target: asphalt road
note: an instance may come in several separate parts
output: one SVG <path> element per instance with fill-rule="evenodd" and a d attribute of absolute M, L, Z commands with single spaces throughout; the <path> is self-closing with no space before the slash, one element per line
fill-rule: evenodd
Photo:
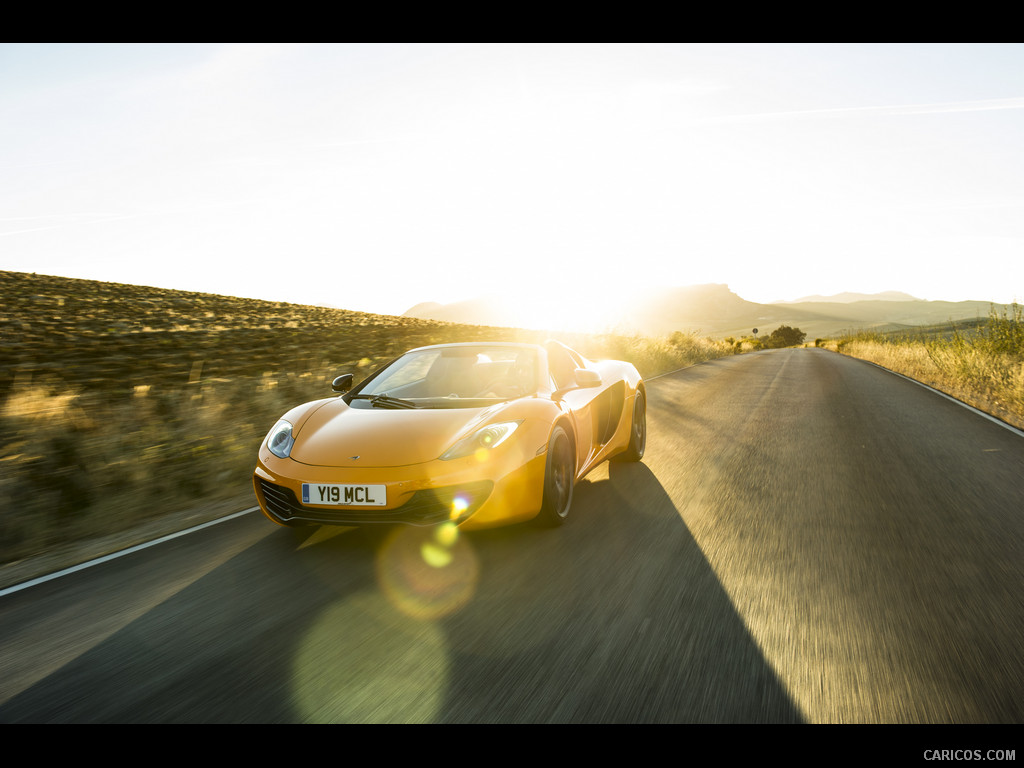
<path fill-rule="evenodd" d="M 556 531 L 520 526 L 439 541 L 418 530 L 391 541 L 322 529 L 305 541 L 253 514 L 0 599 L 0 722 L 744 722 L 1021 723 L 1024 711 L 1024 438 L 916 385 L 864 363 L 818 349 L 756 353 L 704 364 L 649 382 L 649 441 L 643 464 L 603 466 L 578 486 L 571 522 Z"/>

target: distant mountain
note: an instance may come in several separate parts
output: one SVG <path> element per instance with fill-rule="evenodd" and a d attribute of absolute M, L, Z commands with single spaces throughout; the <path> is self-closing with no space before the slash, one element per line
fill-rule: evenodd
<path fill-rule="evenodd" d="M 788 304 L 814 302 L 848 303 L 875 300 L 888 301 L 922 301 L 911 295 L 897 291 L 886 291 L 872 294 L 845 292 L 831 296 L 814 295 L 790 301 L 780 301 L 772 303 Z"/>
<path fill-rule="evenodd" d="M 662 336 L 677 331 L 695 331 L 718 338 L 749 336 L 756 327 L 759 333 L 769 333 L 780 325 L 799 327 L 811 338 L 833 336 L 849 331 L 868 330 L 885 331 L 988 317 L 992 303 L 980 301 L 945 302 L 920 300 L 908 294 L 892 291 L 879 294 L 842 293 L 829 298 L 813 297 L 798 301 L 761 304 L 744 300 L 723 283 L 658 289 L 634 304 L 624 306 L 604 318 L 604 327 L 591 330 Z M 507 301 L 499 297 L 483 297 L 451 304 L 421 303 L 407 311 L 405 316 L 465 324 L 513 327 L 521 323 L 520 316 Z"/>
<path fill-rule="evenodd" d="M 745 301 L 722 284 L 711 284 L 660 289 L 645 297 L 642 302 L 626 304 L 607 313 L 602 320 L 604 327 L 593 330 L 602 331 L 613 329 L 621 332 L 660 335 L 685 327 L 705 328 L 709 318 L 716 318 L 716 324 L 757 314 L 760 305 Z M 460 323 L 503 327 L 523 322 L 521 308 L 504 296 L 493 295 L 447 304 L 424 302 L 416 305 L 402 314 L 407 317 Z"/>
<path fill-rule="evenodd" d="M 515 306 L 505 298 L 500 296 L 486 296 L 479 298 L 446 304 L 440 304 L 436 302 L 424 302 L 416 305 L 402 314 L 406 317 L 444 321 L 453 323 L 499 327 L 518 327 L 520 314 Z"/>
<path fill-rule="evenodd" d="M 637 305 L 629 308 L 624 326 L 630 330 L 647 334 L 664 335 L 676 330 L 698 330 L 708 333 L 714 333 L 721 328 L 745 327 L 761 318 L 769 305 L 762 305 L 744 300 L 722 283 L 659 289 Z"/>
<path fill-rule="evenodd" d="M 402 315 L 408 317 L 426 319 L 430 319 L 434 313 L 443 312 L 445 306 L 437 302 L 421 302 L 408 310 Z"/>

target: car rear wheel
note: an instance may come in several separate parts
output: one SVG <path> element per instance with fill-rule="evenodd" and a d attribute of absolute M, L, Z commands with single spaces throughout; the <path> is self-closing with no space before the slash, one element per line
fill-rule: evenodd
<path fill-rule="evenodd" d="M 645 451 L 646 439 L 646 405 L 643 392 L 638 390 L 635 395 L 629 443 L 625 451 L 612 458 L 616 461 L 625 461 L 636 462 L 642 459 Z"/>
<path fill-rule="evenodd" d="M 542 507 L 537 519 L 539 523 L 549 526 L 559 526 L 566 522 L 572 502 L 575 478 L 575 459 L 571 441 L 563 428 L 556 426 L 552 432 L 547 449 L 547 458 Z"/>

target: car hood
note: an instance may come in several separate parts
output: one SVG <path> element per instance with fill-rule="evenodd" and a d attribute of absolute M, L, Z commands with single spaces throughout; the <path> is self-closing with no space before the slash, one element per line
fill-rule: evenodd
<path fill-rule="evenodd" d="M 299 427 L 291 453 L 291 459 L 308 465 L 343 467 L 391 467 L 421 463 L 438 459 L 456 440 L 484 421 L 495 408 L 437 409 L 407 409 L 351 408 L 340 397 L 315 410 Z"/>

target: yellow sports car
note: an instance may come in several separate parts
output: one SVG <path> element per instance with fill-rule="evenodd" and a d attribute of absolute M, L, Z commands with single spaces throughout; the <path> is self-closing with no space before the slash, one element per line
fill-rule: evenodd
<path fill-rule="evenodd" d="M 381 368 L 353 389 L 351 373 L 337 377 L 332 387 L 339 395 L 303 404 L 285 413 L 261 444 L 253 485 L 262 511 L 275 523 L 288 526 L 329 524 L 355 526 L 387 524 L 434 525 L 452 521 L 466 531 L 534 519 L 550 525 L 564 524 L 570 510 L 575 482 L 606 459 L 640 461 L 646 443 L 645 388 L 638 371 L 629 363 L 614 361 L 591 362 L 557 341 L 539 345 L 495 342 L 448 344 L 414 349 Z"/>

